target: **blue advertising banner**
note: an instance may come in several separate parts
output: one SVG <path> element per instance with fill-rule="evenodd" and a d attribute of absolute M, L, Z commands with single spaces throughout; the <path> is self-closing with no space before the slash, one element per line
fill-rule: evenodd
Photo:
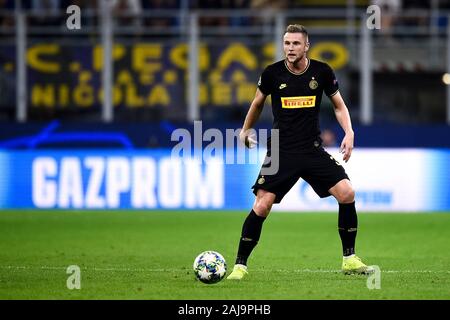
<path fill-rule="evenodd" d="M 100 151 L 85 150 L 27 151 L 0 152 L 0 208 L 114 209 L 123 208 L 146 209 L 167 209 L 171 208 L 184 209 L 235 209 L 252 206 L 252 196 L 250 188 L 255 177 L 252 171 L 259 169 L 248 170 L 249 165 L 239 164 L 227 165 L 217 159 L 202 163 L 191 158 L 173 158 L 169 149 L 164 150 L 140 151 L 106 150 Z"/>
<path fill-rule="evenodd" d="M 257 160 L 246 164 L 239 162 L 232 163 L 219 155 L 203 162 L 190 158 L 173 157 L 170 149 L 144 150 L 68 150 L 0 151 L 0 208 L 73 209 L 231 209 L 248 210 L 252 206 L 254 198 L 251 188 L 257 177 L 265 150 L 254 151 Z M 356 191 L 356 200 L 358 211 L 450 211 L 450 150 L 404 149 L 356 149 L 348 163 L 342 163 L 346 170 Z M 308 211 L 335 211 L 337 207 L 334 198 L 320 199 L 301 178 L 279 205 L 274 206 L 274 210 L 303 212 Z M 338 149 L 329 149 L 329 153 L 339 161 Z"/>

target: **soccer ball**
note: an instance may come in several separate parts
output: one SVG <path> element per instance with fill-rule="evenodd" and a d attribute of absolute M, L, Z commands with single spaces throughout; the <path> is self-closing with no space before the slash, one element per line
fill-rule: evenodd
<path fill-rule="evenodd" d="M 216 283 L 223 279 L 226 273 L 227 267 L 226 262 L 224 258 L 220 253 L 213 251 L 204 251 L 197 256 L 194 261 L 193 266 L 194 271 L 196 278 L 202 282 L 207 284 L 211 284 Z"/>

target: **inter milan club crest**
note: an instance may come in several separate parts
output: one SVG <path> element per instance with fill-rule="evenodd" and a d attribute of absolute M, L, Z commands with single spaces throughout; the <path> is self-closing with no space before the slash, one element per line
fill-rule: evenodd
<path fill-rule="evenodd" d="M 318 87 L 318 83 L 314 78 L 313 76 L 312 79 L 309 83 L 309 87 L 313 90 L 314 90 Z"/>
<path fill-rule="evenodd" d="M 262 177 L 258 179 L 258 184 L 263 184 L 265 181 L 265 179 L 263 175 Z"/>

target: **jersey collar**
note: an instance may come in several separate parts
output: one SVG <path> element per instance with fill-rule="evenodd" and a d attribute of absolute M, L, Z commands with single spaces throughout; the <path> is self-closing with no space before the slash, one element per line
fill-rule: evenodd
<path fill-rule="evenodd" d="M 295 75 L 301 75 L 307 71 L 309 67 L 310 63 L 310 59 L 307 58 L 307 65 L 306 67 L 302 72 L 298 73 L 291 71 L 286 62 L 286 58 L 284 61 L 284 64 L 287 70 L 291 73 Z"/>

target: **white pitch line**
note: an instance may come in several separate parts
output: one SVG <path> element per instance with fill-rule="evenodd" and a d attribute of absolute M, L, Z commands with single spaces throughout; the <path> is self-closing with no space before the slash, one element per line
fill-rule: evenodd
<path fill-rule="evenodd" d="M 80 267 L 80 270 L 89 271 L 98 271 L 102 272 L 106 271 L 119 272 L 149 272 L 147 273 L 156 272 L 179 272 L 190 271 L 190 269 L 175 269 L 153 268 L 134 268 L 112 267 Z M 341 273 L 341 270 L 323 270 L 301 269 L 277 269 L 273 270 L 261 269 L 252 269 L 253 272 L 266 272 L 297 273 Z M 12 266 L 0 266 L 0 269 L 25 270 L 33 270 L 37 269 L 44 270 L 66 270 L 68 267 L 44 266 Z M 450 275 L 450 270 L 381 270 L 382 273 L 422 273 L 426 274 L 445 273 L 449 273 Z"/>

